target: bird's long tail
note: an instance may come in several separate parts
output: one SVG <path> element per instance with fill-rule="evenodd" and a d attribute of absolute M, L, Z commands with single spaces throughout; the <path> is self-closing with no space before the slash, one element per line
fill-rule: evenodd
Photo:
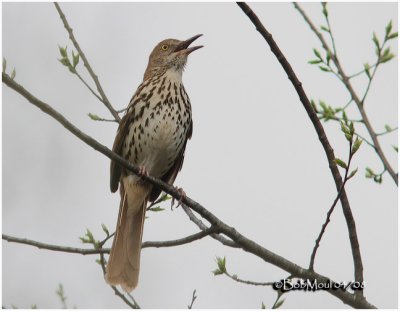
<path fill-rule="evenodd" d="M 126 292 L 130 292 L 136 287 L 138 283 L 140 264 L 140 256 L 144 221 L 148 196 L 150 192 L 149 187 L 138 183 L 130 183 L 126 180 L 123 180 L 121 192 L 121 200 L 119 213 L 116 231 L 107 266 L 105 278 L 107 283 L 111 285 L 121 285 Z"/>

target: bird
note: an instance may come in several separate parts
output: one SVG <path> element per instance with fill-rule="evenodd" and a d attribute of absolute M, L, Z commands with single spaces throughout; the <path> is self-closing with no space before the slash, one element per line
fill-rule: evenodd
<path fill-rule="evenodd" d="M 125 114 L 120 121 L 112 151 L 139 167 L 139 175 L 127 170 L 114 160 L 110 163 L 110 187 L 112 192 L 116 192 L 119 188 L 121 197 L 117 224 L 115 234 L 106 269 L 105 279 L 108 284 L 115 286 L 120 285 L 125 292 L 130 292 L 137 287 L 139 278 L 141 246 L 147 203 L 155 201 L 161 193 L 160 189 L 143 180 L 143 175 L 150 175 L 172 185 L 182 167 L 187 142 L 192 136 L 193 126 L 191 106 L 190 101 L 182 82 L 182 75 L 189 55 L 194 51 L 203 47 L 202 45 L 190 47 L 191 43 L 203 35 L 199 34 L 186 40 L 168 39 L 159 42 L 151 52 L 143 80 L 130 101 Z"/>

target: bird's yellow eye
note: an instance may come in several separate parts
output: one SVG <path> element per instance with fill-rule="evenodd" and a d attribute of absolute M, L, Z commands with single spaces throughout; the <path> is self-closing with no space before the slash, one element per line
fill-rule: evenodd
<path fill-rule="evenodd" d="M 168 50 L 168 45 L 164 44 L 165 45 L 162 45 L 161 49 L 164 51 Z"/>

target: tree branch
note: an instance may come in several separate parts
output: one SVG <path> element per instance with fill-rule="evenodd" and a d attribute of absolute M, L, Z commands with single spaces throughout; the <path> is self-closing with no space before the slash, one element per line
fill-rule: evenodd
<path fill-rule="evenodd" d="M 266 29 L 256 15 L 246 3 L 240 2 L 237 4 L 249 18 L 269 45 L 271 50 L 278 60 L 287 74 L 289 79 L 292 83 L 317 133 L 326 155 L 332 175 L 336 185 L 337 192 L 340 192 L 342 185 L 342 179 L 335 161 L 335 157 L 334 152 L 328 140 L 323 127 L 306 94 L 302 86 L 302 84 L 298 79 L 291 66 L 268 31 Z M 347 196 L 345 189 L 342 189 L 340 198 L 349 233 L 354 265 L 355 275 L 355 280 L 361 283 L 363 282 L 363 267 L 356 229 L 355 223 Z M 362 296 L 362 290 L 357 294 Z"/>
<path fill-rule="evenodd" d="M 56 245 L 52 244 L 44 243 L 28 239 L 15 237 L 10 235 L 2 234 L 2 239 L 11 242 L 28 245 L 36 247 L 40 249 L 45 249 L 53 251 L 71 253 L 79 254 L 84 255 L 105 254 L 109 254 L 110 250 L 109 248 L 101 248 L 103 247 L 92 249 L 79 248 L 73 247 Z M 180 239 L 164 241 L 147 241 L 142 243 L 142 248 L 156 248 L 171 247 L 178 246 L 190 243 L 203 238 L 217 231 L 217 227 L 211 227 L 199 232 Z M 99 244 L 101 247 L 102 243 Z"/>
<path fill-rule="evenodd" d="M 109 248 L 105 249 L 89 249 L 72 247 L 55 245 L 53 244 L 44 243 L 28 239 L 15 237 L 10 235 L 2 234 L 2 239 L 8 242 L 10 242 L 28 245 L 36 247 L 40 249 L 45 249 L 58 252 L 72 253 L 76 254 L 87 255 L 101 254 L 104 253 L 108 254 L 111 250 Z"/>
<path fill-rule="evenodd" d="M 197 218 L 189 207 L 183 204 L 182 203 L 182 208 L 192 222 L 194 222 L 201 230 L 205 230 L 208 228 L 207 227 L 201 220 Z M 210 235 L 210 236 L 224 245 L 234 248 L 239 248 L 241 247 L 231 240 L 226 238 L 219 234 L 215 233 L 211 234 Z"/>
<path fill-rule="evenodd" d="M 354 154 L 352 151 L 352 145 L 353 147 L 352 139 L 349 143 L 349 153 L 348 162 L 345 173 L 344 180 L 340 189 L 337 194 L 336 198 L 335 198 L 333 203 L 329 210 L 328 209 L 326 220 L 322 227 L 320 232 L 315 242 L 315 245 L 312 252 L 310 259 L 309 268 L 310 270 L 314 270 L 314 265 L 316 254 L 323 236 L 328 225 L 330 221 L 330 217 L 333 212 L 340 197 L 344 189 L 347 182 L 352 176 L 348 177 L 348 175 L 350 168 L 351 161 Z"/>
<path fill-rule="evenodd" d="M 204 218 L 221 233 L 227 236 L 231 239 L 241 248 L 246 251 L 251 253 L 267 262 L 272 264 L 288 272 L 292 275 L 301 278 L 317 280 L 319 283 L 330 282 L 329 278 L 312 271 L 305 269 L 278 255 L 266 249 L 260 245 L 242 235 L 233 228 L 227 225 L 197 202 L 193 200 L 188 196 L 183 197 L 178 189 L 160 180 L 150 176 L 142 176 L 142 179 L 148 182 L 181 201 Z M 47 104 L 35 97 L 22 86 L 13 80 L 7 74 L 2 73 L 3 83 L 10 87 L 25 98 L 31 103 L 56 120 L 74 135 L 87 144 L 133 173 L 139 174 L 139 168 L 118 155 L 86 134 L 82 132 L 57 111 Z M 375 308 L 363 296 L 358 299 L 352 294 L 348 292 L 332 290 L 328 292 L 351 306 L 361 308 Z"/>
<path fill-rule="evenodd" d="M 86 56 L 80 47 L 73 33 L 73 29 L 70 26 L 65 16 L 58 3 L 54 2 L 56 9 L 57 10 L 65 28 L 69 35 L 69 37 L 75 47 L 81 58 L 86 68 L 93 80 L 105 106 L 106 106 L 116 120 L 120 122 L 121 118 L 119 116 L 117 112 L 112 106 L 107 97 L 103 89 L 97 76 L 91 67 Z"/>
<path fill-rule="evenodd" d="M 393 180 L 398 186 L 398 174 L 394 170 L 388 161 L 380 145 L 377 134 L 373 129 L 368 117 L 365 111 L 362 100 L 358 96 L 354 90 L 352 85 L 350 82 L 350 78 L 346 75 L 336 54 L 332 52 L 332 51 L 322 35 L 312 22 L 303 9 L 294 1 L 294 6 L 299 12 L 316 36 L 317 36 L 325 50 L 332 55 L 332 59 L 337 69 L 343 83 L 347 89 L 357 106 L 363 120 L 366 128 L 373 142 L 374 148 L 376 152 L 381 160 L 385 168 L 389 173 Z M 374 70 L 376 71 L 376 66 Z"/>
<path fill-rule="evenodd" d="M 232 275 L 226 271 L 225 270 L 224 274 L 231 279 L 239 283 L 246 284 L 246 285 L 261 286 L 271 286 L 276 282 L 258 282 L 247 280 L 240 279 L 240 278 L 235 275 Z"/>

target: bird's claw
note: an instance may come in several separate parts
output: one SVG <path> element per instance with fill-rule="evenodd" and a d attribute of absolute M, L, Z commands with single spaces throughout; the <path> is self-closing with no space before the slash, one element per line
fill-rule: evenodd
<path fill-rule="evenodd" d="M 144 176 L 148 177 L 149 175 L 149 174 L 145 166 L 139 166 L 139 171 L 138 173 L 139 177 L 143 177 Z"/>
<path fill-rule="evenodd" d="M 182 202 L 183 200 L 186 196 L 186 194 L 182 188 L 175 188 L 176 190 L 179 194 L 179 198 L 177 206 L 174 208 L 177 208 L 182 205 Z M 172 197 L 171 204 L 171 211 L 173 208 L 175 203 L 175 199 L 176 198 Z"/>

